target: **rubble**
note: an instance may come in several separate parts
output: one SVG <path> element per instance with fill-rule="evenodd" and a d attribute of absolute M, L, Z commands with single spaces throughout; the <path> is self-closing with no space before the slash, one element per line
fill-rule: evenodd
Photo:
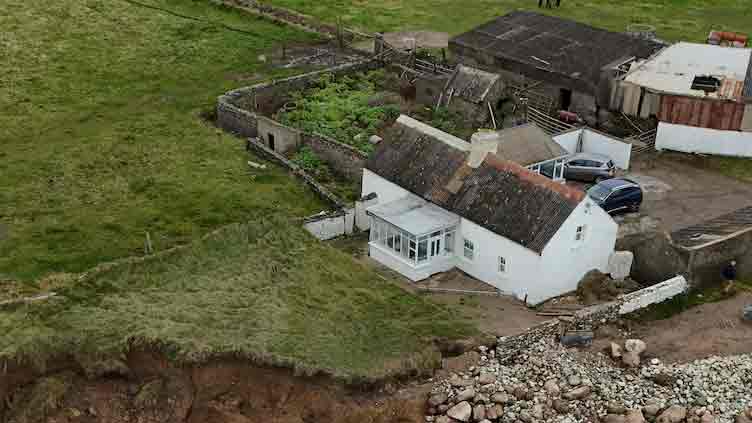
<path fill-rule="evenodd" d="M 443 413 L 458 421 L 583 423 L 588 422 L 640 423 L 752 423 L 752 392 L 752 354 L 721 358 L 715 357 L 679 365 L 667 365 L 657 360 L 630 368 L 625 367 L 608 354 L 571 350 L 550 339 L 541 338 L 525 346 L 499 344 L 493 357 L 488 350 L 481 351 L 479 362 L 471 371 L 452 375 L 449 379 L 437 382 L 433 388 L 430 405 L 445 399 L 451 414 L 437 411 L 438 416 L 431 415 L 437 422 Z M 640 340 L 628 340 L 621 356 L 639 355 L 650 347 Z M 458 386 L 449 382 L 471 380 L 474 385 Z M 432 405 L 428 411 L 439 409 Z"/>

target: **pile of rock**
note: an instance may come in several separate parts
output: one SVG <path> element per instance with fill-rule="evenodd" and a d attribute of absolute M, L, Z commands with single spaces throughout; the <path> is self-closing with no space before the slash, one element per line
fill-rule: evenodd
<path fill-rule="evenodd" d="M 616 343 L 612 342 L 610 346 L 611 357 L 616 360 L 620 360 L 626 366 L 632 368 L 640 367 L 641 362 L 641 356 L 648 347 L 644 341 L 637 339 L 627 339 L 623 347 Z"/>
<path fill-rule="evenodd" d="M 440 423 L 467 422 L 552 422 L 569 423 L 584 422 L 637 423 L 651 422 L 660 423 L 704 423 L 723 422 L 750 423 L 745 410 L 752 405 L 752 355 L 710 359 L 679 366 L 665 366 L 653 359 L 647 366 L 639 368 L 639 357 L 646 347 L 644 342 L 626 342 L 621 353 L 622 362 L 625 354 L 637 356 L 637 365 L 633 358 L 628 358 L 629 366 L 615 366 L 607 355 L 566 349 L 557 343 L 542 339 L 528 347 L 514 352 L 481 348 L 481 357 L 478 365 L 435 384 L 428 401 L 426 421 Z M 498 357 L 512 358 L 499 362 Z"/>

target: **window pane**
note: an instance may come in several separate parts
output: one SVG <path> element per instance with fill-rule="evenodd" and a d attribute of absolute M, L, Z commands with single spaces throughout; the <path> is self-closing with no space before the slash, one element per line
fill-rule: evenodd
<path fill-rule="evenodd" d="M 464 239 L 464 256 L 467 258 L 472 260 L 474 257 L 474 246 L 472 242 L 466 239 Z"/>
<path fill-rule="evenodd" d="M 427 260 L 428 247 L 427 243 L 429 242 L 427 240 L 423 240 L 418 243 L 418 262 L 424 261 Z"/>
<path fill-rule="evenodd" d="M 447 232 L 445 235 L 445 239 L 444 243 L 445 251 L 450 253 L 453 252 L 454 246 L 454 232 Z"/>

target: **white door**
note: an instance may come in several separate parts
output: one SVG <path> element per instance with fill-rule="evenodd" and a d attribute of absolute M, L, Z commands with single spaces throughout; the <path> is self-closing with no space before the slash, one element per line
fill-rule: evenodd
<path fill-rule="evenodd" d="M 442 255 L 442 238 L 439 234 L 439 236 L 435 236 L 429 239 L 429 260 L 433 260 L 433 258 Z"/>

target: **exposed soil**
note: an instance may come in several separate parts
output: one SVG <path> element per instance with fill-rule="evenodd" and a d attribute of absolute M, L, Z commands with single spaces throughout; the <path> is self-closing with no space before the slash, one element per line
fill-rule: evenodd
<path fill-rule="evenodd" d="M 717 302 L 699 305 L 664 320 L 646 321 L 626 321 L 622 328 L 610 326 L 599 331 L 599 335 L 593 345 L 594 349 L 606 349 L 611 341 L 623 343 L 625 337 L 643 339 L 648 345 L 647 356 L 656 357 L 667 363 L 682 363 L 714 356 L 727 356 L 752 352 L 752 324 L 743 322 L 741 318 L 742 309 L 745 305 L 752 304 L 752 293 L 744 292 L 731 298 Z"/>
<path fill-rule="evenodd" d="M 324 377 L 299 377 L 287 370 L 258 368 L 240 361 L 221 361 L 194 367 L 174 367 L 161 358 L 149 353 L 131 354 L 125 361 L 112 361 L 87 378 L 84 371 L 72 361 L 62 362 L 42 376 L 25 368 L 9 369 L 0 382 L 0 417 L 0 422 L 175 422 L 197 423 L 202 422 L 234 423 L 253 422 L 277 423 L 330 422 L 422 422 L 427 385 L 414 385 L 407 389 L 383 389 L 378 392 L 361 392 L 354 388 L 344 386 Z"/>

